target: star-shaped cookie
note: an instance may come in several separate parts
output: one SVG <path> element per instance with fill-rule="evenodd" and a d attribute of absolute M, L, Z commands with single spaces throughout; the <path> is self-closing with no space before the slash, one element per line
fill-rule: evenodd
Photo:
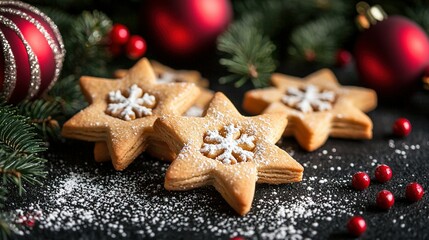
<path fill-rule="evenodd" d="M 198 71 L 190 70 L 176 70 L 162 64 L 156 61 L 152 60 L 150 62 L 152 66 L 157 77 L 157 83 L 164 84 L 162 83 L 179 82 L 188 82 L 193 83 L 200 87 L 200 94 L 197 99 L 191 107 L 185 111 L 184 115 L 191 116 L 201 116 L 207 107 L 214 94 L 212 91 L 207 88 L 209 84 L 208 80 L 202 77 Z M 123 77 L 127 74 L 128 70 L 124 69 L 119 69 L 114 72 L 114 76 L 117 78 Z"/>
<path fill-rule="evenodd" d="M 372 139 L 372 121 L 364 112 L 370 111 L 376 107 L 377 103 L 377 98 L 376 94 L 373 90 L 359 87 L 349 86 L 341 86 L 338 82 L 334 74 L 329 69 L 322 69 L 310 75 L 303 79 L 276 73 L 272 75 L 272 83 L 274 87 L 252 90 L 246 93 L 243 102 L 243 108 L 248 112 L 254 114 L 258 114 L 262 112 L 282 112 L 287 114 L 289 123 L 284 133 L 285 137 L 293 135 L 304 149 L 308 151 L 312 151 L 323 145 L 329 136 L 342 138 L 357 139 Z"/>
<path fill-rule="evenodd" d="M 123 171 L 137 156 L 143 152 L 148 144 L 147 138 L 153 131 L 153 124 L 159 116 L 174 115 L 179 115 L 192 105 L 199 93 L 199 88 L 190 83 L 179 83 L 157 84 L 155 75 L 148 60 L 143 58 L 132 67 L 124 78 L 117 80 L 85 76 L 80 79 L 80 83 L 83 93 L 90 105 L 78 113 L 65 123 L 62 130 L 62 135 L 66 137 L 95 142 L 106 142 L 115 169 Z"/>
<path fill-rule="evenodd" d="M 204 117 L 193 117 L 175 116 L 159 118 L 154 125 L 155 132 L 162 138 L 177 155 L 175 159 L 167 170 L 165 180 L 165 189 L 170 190 L 186 190 L 212 184 L 234 210 L 242 216 L 250 210 L 254 194 L 256 182 L 278 184 L 302 181 L 303 167 L 287 153 L 275 145 L 282 133 L 287 123 L 286 113 L 270 113 L 252 117 L 245 117 L 241 115 L 227 97 L 221 93 L 216 93 Z"/>
<path fill-rule="evenodd" d="M 166 66 L 154 60 L 150 60 L 150 62 L 157 78 L 156 82 L 159 84 L 165 84 L 175 82 L 186 82 L 193 83 L 200 87 L 200 93 L 194 103 L 186 111 L 180 114 L 188 116 L 193 116 L 198 117 L 202 116 L 212 98 L 213 98 L 214 94 L 211 90 L 207 89 L 208 85 L 208 80 L 203 78 L 198 71 L 186 70 L 176 70 Z M 146 152 L 156 158 L 163 160 L 171 161 L 175 158 L 175 154 L 170 150 L 166 144 L 155 136 L 151 136 L 148 142 L 149 142 Z M 98 162 L 103 162 L 110 161 L 111 159 L 106 143 L 102 142 L 96 142 L 94 149 L 94 159 Z M 128 74 L 128 70 L 124 69 L 115 70 L 114 77 L 117 78 L 123 78 Z"/>

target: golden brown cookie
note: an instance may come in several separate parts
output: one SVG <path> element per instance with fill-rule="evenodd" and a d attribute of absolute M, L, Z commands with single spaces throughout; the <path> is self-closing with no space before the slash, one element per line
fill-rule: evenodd
<path fill-rule="evenodd" d="M 194 104 L 183 114 L 189 116 L 202 116 L 214 94 L 211 90 L 207 89 L 209 83 L 207 79 L 202 78 L 201 74 L 197 71 L 187 70 L 176 70 L 166 66 L 156 61 L 152 60 L 151 59 L 151 63 L 157 77 L 157 82 L 163 84 L 161 83 L 176 82 L 188 82 L 193 83 L 200 87 L 201 92 Z M 123 77 L 127 74 L 128 70 L 123 69 L 115 70 L 114 76 L 118 78 Z"/>
<path fill-rule="evenodd" d="M 151 60 L 151 63 L 157 76 L 157 83 L 164 84 L 172 81 L 175 82 L 187 82 L 194 83 L 200 86 L 200 94 L 195 101 L 182 115 L 198 117 L 202 116 L 214 94 L 212 91 L 205 88 L 204 87 L 208 86 L 208 82 L 206 79 L 202 79 L 198 71 L 175 70 L 165 66 L 158 62 Z M 147 152 L 154 157 L 163 160 L 172 161 L 175 157 L 174 153 L 170 151 L 167 145 L 161 141 L 155 138 L 151 138 L 146 151 Z M 96 142 L 94 149 L 94 157 L 97 162 L 101 162 L 110 161 L 110 156 L 107 150 L 107 146 L 101 142 Z M 128 73 L 128 70 L 120 69 L 113 74 L 118 78 L 123 77 Z M 166 77 L 167 75 L 171 81 L 160 80 L 162 76 Z"/>
<path fill-rule="evenodd" d="M 179 115 L 191 106 L 199 94 L 199 88 L 190 83 L 179 83 L 157 84 L 155 75 L 148 60 L 143 58 L 132 68 L 124 78 L 116 80 L 92 77 L 81 77 L 80 82 L 83 93 L 90 105 L 78 113 L 65 123 L 62 130 L 62 135 L 66 137 L 95 142 L 106 142 L 115 169 L 122 170 L 128 166 L 136 157 L 146 149 L 148 137 L 153 133 L 153 123 L 159 116 L 174 115 Z"/>
<path fill-rule="evenodd" d="M 149 136 L 147 141 L 148 145 L 145 151 L 146 152 L 150 155 L 156 158 L 161 160 L 170 162 L 174 160 L 176 156 L 176 154 L 169 149 L 168 145 L 164 142 L 151 136 Z M 105 142 L 96 142 L 94 146 L 94 158 L 96 162 L 106 162 L 111 161 L 111 159 L 107 145 Z"/>
<path fill-rule="evenodd" d="M 302 79 L 277 73 L 272 75 L 272 82 L 275 87 L 252 90 L 246 93 L 243 102 L 243 107 L 248 113 L 257 114 L 263 112 L 269 113 L 274 112 L 287 112 L 289 123 L 284 133 L 285 136 L 295 136 L 300 145 L 307 151 L 312 151 L 323 145 L 329 136 L 342 138 L 357 139 L 372 139 L 372 121 L 364 112 L 369 111 L 375 108 L 377 104 L 377 98 L 376 94 L 373 90 L 359 87 L 347 86 L 341 86 L 338 82 L 334 74 L 328 69 L 322 69 Z"/>
<path fill-rule="evenodd" d="M 275 145 L 282 133 L 287 123 L 286 113 L 272 113 L 251 117 L 245 117 L 241 115 L 227 97 L 221 93 L 216 93 L 204 117 L 188 117 L 178 116 L 162 117 L 157 120 L 154 125 L 155 132 L 162 138 L 177 155 L 176 159 L 171 164 L 166 173 L 165 186 L 166 190 L 187 190 L 207 185 L 213 185 L 221 194 L 231 207 L 241 215 L 245 214 L 250 210 L 254 194 L 256 182 L 278 184 L 302 181 L 303 167 L 287 153 Z"/>
<path fill-rule="evenodd" d="M 195 84 L 200 87 L 205 88 L 209 87 L 209 83 L 207 79 L 202 78 L 201 74 L 197 71 L 191 70 L 176 70 L 166 66 L 154 60 L 149 60 L 157 77 L 157 81 L 161 83 L 178 82 L 190 82 Z M 122 78 L 127 74 L 128 70 L 124 69 L 119 69 L 114 72 L 114 77 L 118 78 Z"/>

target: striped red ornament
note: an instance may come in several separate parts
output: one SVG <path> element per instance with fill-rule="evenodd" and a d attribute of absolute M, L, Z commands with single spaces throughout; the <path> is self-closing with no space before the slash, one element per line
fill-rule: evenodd
<path fill-rule="evenodd" d="M 25 99 L 30 99 L 38 97 L 52 87 L 58 78 L 61 70 L 65 54 L 65 50 L 61 35 L 57 27 L 52 20 L 39 10 L 31 5 L 17 1 L 0 1 L 0 96 L 6 100 L 15 103 Z"/>

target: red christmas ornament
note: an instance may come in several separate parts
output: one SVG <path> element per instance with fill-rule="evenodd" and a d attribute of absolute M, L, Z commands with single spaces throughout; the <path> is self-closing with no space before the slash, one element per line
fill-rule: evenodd
<path fill-rule="evenodd" d="M 375 89 L 380 97 L 391 99 L 409 94 L 417 86 L 425 68 L 429 65 L 429 39 L 421 27 L 404 17 L 396 16 L 381 18 L 384 13 L 379 7 L 375 6 L 366 11 L 367 17 L 371 19 L 373 24 L 361 34 L 356 42 L 355 49 L 355 57 L 357 69 L 362 82 L 369 87 Z M 365 23 L 360 25 L 365 28 Z M 376 12 L 377 16 L 371 15 Z"/>
<path fill-rule="evenodd" d="M 363 190 L 367 188 L 370 184 L 370 179 L 368 175 L 364 172 L 358 172 L 354 174 L 352 178 L 352 186 L 354 189 L 362 191 Z"/>
<path fill-rule="evenodd" d="M 384 210 L 388 210 L 389 209 L 393 206 L 395 201 L 394 198 L 393 194 L 390 191 L 386 190 L 382 190 L 377 194 L 376 201 L 376 205 L 380 208 Z"/>
<path fill-rule="evenodd" d="M 127 43 L 130 37 L 130 34 L 128 29 L 125 25 L 119 24 L 114 24 L 109 34 L 109 39 L 111 44 L 116 45 L 123 45 Z"/>
<path fill-rule="evenodd" d="M 412 202 L 416 202 L 422 199 L 423 195 L 424 195 L 424 191 L 423 187 L 419 184 L 415 182 L 408 184 L 406 188 L 406 197 L 408 201 Z"/>
<path fill-rule="evenodd" d="M 363 217 L 359 216 L 354 216 L 349 220 L 347 224 L 347 228 L 350 234 L 356 237 L 358 237 L 360 236 L 366 231 L 367 227 L 366 222 Z"/>
<path fill-rule="evenodd" d="M 405 137 L 409 135 L 412 129 L 411 123 L 410 123 L 408 119 L 404 118 L 398 118 L 394 123 L 392 127 L 393 134 L 399 137 Z"/>
<path fill-rule="evenodd" d="M 382 164 L 383 165 L 378 166 L 375 171 L 375 177 L 380 183 L 384 183 L 388 181 L 392 178 L 392 171 L 390 167 L 386 165 Z"/>
<path fill-rule="evenodd" d="M 63 42 L 56 25 L 44 14 L 36 8 L 28 4 L 17 1 L 0 1 L 0 39 L 1 43 L 0 60 L 0 95 L 10 102 L 17 102 L 26 98 L 29 99 L 39 96 L 51 87 L 56 81 L 60 73 L 65 53 Z"/>
<path fill-rule="evenodd" d="M 142 6 L 143 12 L 142 16 L 146 17 L 141 23 L 145 23 L 144 30 L 148 32 L 147 36 L 152 36 L 151 46 L 152 46 L 167 53 L 171 56 L 182 57 L 188 57 L 195 54 L 203 49 L 213 45 L 214 46 L 217 36 L 223 32 L 227 27 L 232 18 L 232 7 L 229 0 L 184 0 L 180 1 L 172 0 L 159 0 L 155 1 L 148 1 L 147 5 Z"/>
<path fill-rule="evenodd" d="M 137 35 L 132 35 L 126 46 L 126 52 L 127 56 L 131 59 L 137 59 L 144 55 L 147 49 L 147 45 L 145 40 L 141 37 Z"/>

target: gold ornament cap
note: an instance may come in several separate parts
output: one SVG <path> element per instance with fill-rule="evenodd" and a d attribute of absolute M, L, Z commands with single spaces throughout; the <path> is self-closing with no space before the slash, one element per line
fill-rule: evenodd
<path fill-rule="evenodd" d="M 368 29 L 371 25 L 374 25 L 388 18 L 388 16 L 381 6 L 379 5 L 370 6 L 368 3 L 364 2 L 360 2 L 356 4 L 356 11 L 358 12 L 358 16 L 356 18 L 356 22 L 359 28 L 362 30 Z"/>

